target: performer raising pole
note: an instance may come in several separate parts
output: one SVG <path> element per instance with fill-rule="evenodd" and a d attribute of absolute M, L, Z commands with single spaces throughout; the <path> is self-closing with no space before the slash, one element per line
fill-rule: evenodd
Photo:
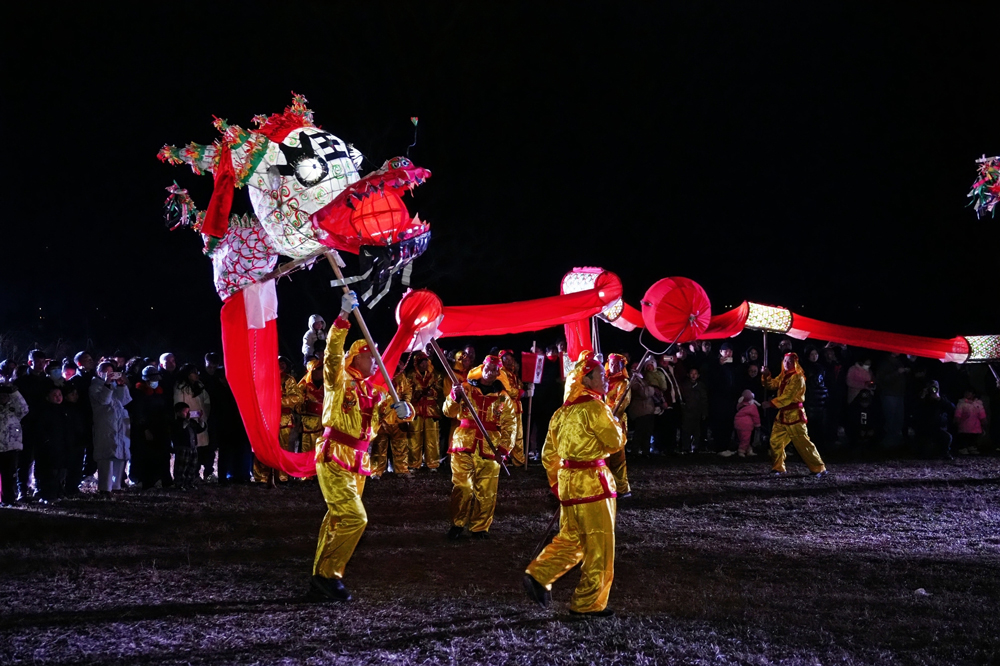
<path fill-rule="evenodd" d="M 328 508 L 320 530 L 310 587 L 325 600 L 348 601 L 351 597 L 342 580 L 346 566 L 367 524 L 367 516 L 361 500 L 365 479 L 371 472 L 368 450 L 371 439 L 378 426 L 379 413 L 387 413 L 389 421 L 410 421 L 414 412 L 410 403 L 396 401 L 370 381 L 375 369 L 377 352 L 367 340 L 356 340 L 345 357 L 344 351 L 349 323 L 348 316 L 359 305 L 355 292 L 348 291 L 342 298 L 341 312 L 330 332 L 324 357 L 323 378 L 325 392 L 323 401 L 322 420 L 324 431 L 315 448 L 317 478 Z"/>
<path fill-rule="evenodd" d="M 527 567 L 523 581 L 527 596 L 544 607 L 550 603 L 552 584 L 582 560 L 581 578 L 570 600 L 570 614 L 592 617 L 603 617 L 614 615 L 607 605 L 614 574 L 616 491 L 615 481 L 607 467 L 606 457 L 624 447 L 626 438 L 620 423 L 604 400 L 609 385 L 604 367 L 592 356 L 581 356 L 569 380 L 578 386 L 571 387 L 572 397 L 552 415 L 541 459 L 550 485 L 559 498 L 561 506 L 560 532 Z"/>
<path fill-rule="evenodd" d="M 772 378 L 770 370 L 765 366 L 761 374 L 764 388 L 778 390 L 778 396 L 763 403 L 765 407 L 776 407 L 778 411 L 771 431 L 770 444 L 773 461 L 772 475 L 777 476 L 785 474 L 785 449 L 789 443 L 794 444 L 796 450 L 814 477 L 820 478 L 826 475 L 826 468 L 814 444 L 809 439 L 807 425 L 808 420 L 803 405 L 806 383 L 805 375 L 799 363 L 797 354 L 791 352 L 784 355 L 782 363 L 782 370 L 777 378 Z"/>
<path fill-rule="evenodd" d="M 455 383 L 443 406 L 444 415 L 459 420 L 450 447 L 453 488 L 451 498 L 451 527 L 446 536 L 451 540 L 458 539 L 466 526 L 474 539 L 487 539 L 495 511 L 499 474 L 504 459 L 513 447 L 516 432 L 514 404 L 498 380 L 501 367 L 500 359 L 492 355 L 486 357 L 482 365 L 471 370 L 465 383 Z M 437 341 L 431 341 L 432 348 L 438 353 Z"/>

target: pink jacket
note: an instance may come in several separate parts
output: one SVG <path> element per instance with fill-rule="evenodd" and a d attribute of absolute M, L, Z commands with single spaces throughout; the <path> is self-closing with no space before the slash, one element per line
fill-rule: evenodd
<path fill-rule="evenodd" d="M 761 426 L 760 416 L 757 404 L 753 402 L 744 402 L 739 407 L 734 419 L 734 429 L 748 431 Z"/>
<path fill-rule="evenodd" d="M 965 434 L 981 434 L 983 431 L 983 424 L 987 418 L 983 403 L 979 400 L 968 401 L 964 398 L 957 403 L 954 415 L 954 419 L 957 426 L 958 433 Z"/>

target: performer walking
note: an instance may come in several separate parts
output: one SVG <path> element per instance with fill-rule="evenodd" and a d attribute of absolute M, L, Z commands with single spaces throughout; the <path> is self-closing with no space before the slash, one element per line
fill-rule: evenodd
<path fill-rule="evenodd" d="M 443 391 L 443 380 L 441 374 L 434 370 L 426 353 L 421 350 L 413 353 L 414 367 L 407 375 L 413 394 L 413 403 L 416 414 L 410 429 L 409 446 L 409 466 L 419 469 L 422 460 L 430 471 L 437 472 L 441 455 L 439 424 L 438 419 L 442 416 L 440 401 Z"/>
<path fill-rule="evenodd" d="M 560 532 L 527 567 L 523 581 L 527 596 L 544 607 L 550 603 L 552 584 L 582 560 L 581 578 L 571 598 L 569 608 L 571 614 L 602 618 L 614 614 L 606 606 L 614 575 L 616 492 L 615 481 L 607 466 L 606 458 L 624 447 L 625 437 L 621 424 L 603 400 L 609 385 L 604 367 L 592 356 L 578 360 L 569 380 L 576 384 L 569 399 L 552 416 L 541 459 L 550 485 L 561 501 Z"/>
<path fill-rule="evenodd" d="M 605 403 L 609 406 L 620 423 L 622 431 L 627 436 L 628 431 L 626 409 L 630 403 L 631 391 L 628 387 L 628 373 L 626 367 L 626 359 L 623 355 L 612 353 L 608 358 L 606 369 L 608 377 L 608 389 Z M 626 499 L 632 496 L 627 473 L 625 447 L 609 455 L 606 463 L 614 478 L 616 483 L 618 498 Z"/>
<path fill-rule="evenodd" d="M 514 407 L 516 433 L 513 447 L 510 458 L 513 465 L 522 468 L 525 464 L 523 421 L 523 410 L 521 399 L 525 392 L 522 387 L 522 383 L 517 372 L 516 361 L 513 351 L 509 350 L 501 350 L 498 355 L 502 365 L 499 378 Z"/>
<path fill-rule="evenodd" d="M 388 412 L 392 407 L 387 403 L 381 403 L 379 423 L 376 436 L 372 441 L 370 452 L 372 479 L 378 479 L 387 472 L 390 452 L 392 457 L 394 474 L 398 477 L 413 478 L 409 474 L 408 455 L 409 439 L 408 432 L 404 429 L 407 424 L 401 423 L 395 420 L 390 422 L 388 418 Z M 401 400 L 412 403 L 411 396 L 412 389 L 408 379 L 401 371 L 393 378 L 393 383 Z"/>
<path fill-rule="evenodd" d="M 347 317 L 358 304 L 356 294 L 349 292 L 343 296 L 341 312 L 329 336 L 324 356 L 323 382 L 325 390 L 322 413 L 323 433 L 318 441 L 315 454 L 318 481 L 328 508 L 320 530 L 310 586 L 327 600 L 347 601 L 352 598 L 342 581 L 345 568 L 367 524 L 367 516 L 361 500 L 365 478 L 371 474 L 368 448 L 373 431 L 378 427 L 378 416 L 391 397 L 369 380 L 377 367 L 372 353 L 364 339 L 353 342 L 345 360 L 344 349 L 347 332 L 350 327 Z M 412 420 L 413 410 L 409 403 L 399 401 L 388 414 L 389 420 Z"/>
<path fill-rule="evenodd" d="M 301 427 L 301 452 L 313 452 L 322 436 L 324 421 L 324 363 L 318 359 L 314 358 L 308 361 L 306 365 L 307 371 L 299 382 L 299 387 L 304 399 L 299 407 Z"/>
<path fill-rule="evenodd" d="M 297 424 L 298 416 L 295 411 L 304 403 L 304 394 L 292 373 L 292 365 L 289 359 L 279 356 L 279 378 L 281 390 L 281 406 L 279 426 L 279 446 L 286 451 L 292 451 L 291 444 L 291 436 Z M 255 482 L 264 483 L 271 487 L 275 487 L 275 474 L 282 483 L 288 480 L 288 475 L 284 471 L 273 469 L 262 464 L 258 458 L 254 455 L 253 468 L 253 477 Z"/>
<path fill-rule="evenodd" d="M 446 536 L 452 540 L 458 539 L 466 526 L 474 539 L 487 539 L 495 509 L 501 458 L 506 457 L 513 444 L 515 435 L 514 406 L 498 380 L 501 364 L 497 356 L 487 356 L 482 365 L 469 371 L 467 381 L 452 389 L 443 406 L 444 415 L 457 421 L 450 448 L 453 487 L 450 506 L 452 526 Z M 470 399 L 497 449 L 498 456 L 492 452 L 459 394 L 464 391 Z"/>
<path fill-rule="evenodd" d="M 784 355 L 780 375 L 773 379 L 769 369 L 765 367 L 762 371 L 762 383 L 768 389 L 779 391 L 777 397 L 763 403 L 763 407 L 773 407 L 778 409 L 770 435 L 770 443 L 773 462 L 772 474 L 777 477 L 785 473 L 785 448 L 791 442 L 814 477 L 821 478 L 826 475 L 826 468 L 815 446 L 808 436 L 807 424 L 808 420 L 803 406 L 806 384 L 806 379 L 796 353 L 790 352 Z"/>

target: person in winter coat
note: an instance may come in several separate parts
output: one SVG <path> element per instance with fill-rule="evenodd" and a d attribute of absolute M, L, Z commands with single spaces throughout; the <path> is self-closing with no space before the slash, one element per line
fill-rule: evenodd
<path fill-rule="evenodd" d="M 192 364 L 185 364 L 178 372 L 173 392 L 173 404 L 184 403 L 188 405 L 190 418 L 198 421 L 200 427 L 197 431 L 198 463 L 199 469 L 204 468 L 203 477 L 206 481 L 213 477 L 215 473 L 216 446 L 211 441 L 206 426 L 209 420 L 212 406 L 210 396 L 201 380 L 198 368 Z"/>
<path fill-rule="evenodd" d="M 738 377 L 736 367 L 733 362 L 733 350 L 728 342 L 724 342 L 720 347 L 717 361 L 712 361 L 706 365 L 705 383 L 708 388 L 709 404 L 709 422 L 713 434 L 715 450 L 721 452 L 728 452 L 730 456 L 735 451 L 732 447 L 734 408 L 740 394 L 737 388 Z"/>
<path fill-rule="evenodd" d="M 949 427 L 954 419 L 955 407 L 947 398 L 941 395 L 940 386 L 937 380 L 931 380 L 923 393 L 915 414 L 915 427 L 918 437 L 922 439 L 926 449 L 933 455 L 937 455 L 947 460 L 952 460 L 951 445 L 953 440 Z"/>
<path fill-rule="evenodd" d="M 688 372 L 688 379 L 680 385 L 683 404 L 681 415 L 681 432 L 680 449 L 681 453 L 693 453 L 700 444 L 703 436 L 703 425 L 708 416 L 708 395 L 706 386 L 700 379 L 700 374 L 697 368 L 691 368 Z"/>
<path fill-rule="evenodd" d="M 327 337 L 325 320 L 319 314 L 314 314 L 309 317 L 309 327 L 307 331 L 303 336 L 302 344 L 303 364 L 306 365 L 312 359 L 322 359 L 325 349 Z"/>
<path fill-rule="evenodd" d="M 656 389 L 646 382 L 646 374 L 653 372 L 653 364 L 649 363 L 636 377 L 631 390 L 630 402 L 627 409 L 628 419 L 633 431 L 633 438 L 631 442 L 637 455 L 648 455 L 650 451 L 650 445 L 654 430 L 654 404 L 653 399 Z"/>
<path fill-rule="evenodd" d="M 875 390 L 874 376 L 871 371 L 871 367 L 872 363 L 870 357 L 862 357 L 853 365 L 848 369 L 846 378 L 847 392 L 847 403 L 849 404 L 853 402 L 862 389 Z"/>
<path fill-rule="evenodd" d="M 805 348 L 805 362 L 802 367 L 806 377 L 806 392 L 804 404 L 809 420 L 811 438 L 818 445 L 828 444 L 834 441 L 836 433 L 835 427 L 831 432 L 831 421 L 828 417 L 828 402 L 830 394 L 827 379 L 827 368 L 820 363 L 819 352 L 814 346 L 810 345 Z"/>
<path fill-rule="evenodd" d="M 170 400 L 172 393 L 168 393 L 160 383 L 161 377 L 160 371 L 156 365 L 148 365 L 142 369 L 142 380 L 136 384 L 132 393 L 133 403 L 133 427 L 135 447 L 135 457 L 139 465 L 139 477 L 143 490 L 147 490 L 159 483 L 164 487 L 172 486 L 173 481 L 170 471 L 170 432 L 173 410 Z"/>
<path fill-rule="evenodd" d="M 957 434 L 956 441 L 958 452 L 967 455 L 975 455 L 979 453 L 978 444 L 983 432 L 983 428 L 987 420 L 986 410 L 981 400 L 977 399 L 974 391 L 970 388 L 964 392 L 964 396 L 956 405 L 954 416 Z"/>
<path fill-rule="evenodd" d="M 63 405 L 70 418 L 70 426 L 73 432 L 73 445 L 66 458 L 67 473 L 64 486 L 64 492 L 66 496 L 74 496 L 79 494 L 84 462 L 86 453 L 85 449 L 86 443 L 92 440 L 92 412 L 88 406 L 85 414 L 77 386 L 67 380 L 61 388 L 63 395 Z"/>
<path fill-rule="evenodd" d="M 112 363 L 105 361 L 99 364 L 88 390 L 93 417 L 93 432 L 94 456 L 97 466 L 99 492 L 106 496 L 112 492 L 121 490 L 124 476 L 126 462 L 131 458 L 129 428 L 129 414 L 125 408 L 132 400 L 126 384 L 128 380 L 120 373 L 116 372 Z"/>
<path fill-rule="evenodd" d="M 761 424 L 759 404 L 755 399 L 752 391 L 745 389 L 739 399 L 733 425 L 736 432 L 738 443 L 738 453 L 739 457 L 757 456 L 751 447 L 752 436 L 755 428 L 760 428 Z"/>
<path fill-rule="evenodd" d="M 198 435 L 206 428 L 199 419 L 191 417 L 189 406 L 183 402 L 179 402 L 174 405 L 175 416 L 171 431 L 171 440 L 175 458 L 174 474 L 177 485 L 182 490 L 192 489 L 198 477 L 199 465 L 199 450 L 197 444 Z"/>
<path fill-rule="evenodd" d="M 75 432 L 70 415 L 63 404 L 63 393 L 60 387 L 52 385 L 49 389 L 45 400 L 37 411 L 36 425 L 37 429 L 36 471 L 36 481 L 42 503 L 56 502 L 63 496 L 68 462 L 75 443 Z"/>
<path fill-rule="evenodd" d="M 851 448 L 864 450 L 869 448 L 875 441 L 881 428 L 882 416 L 879 406 L 875 404 L 872 391 L 868 389 L 862 389 L 855 400 L 848 407 L 844 423 L 845 431 Z"/>
<path fill-rule="evenodd" d="M 28 413 L 28 405 L 16 386 L 8 382 L 8 378 L 0 373 L 0 504 L 7 505 L 14 504 L 18 498 L 17 477 L 18 459 L 22 446 L 22 436 L 21 421 Z"/>

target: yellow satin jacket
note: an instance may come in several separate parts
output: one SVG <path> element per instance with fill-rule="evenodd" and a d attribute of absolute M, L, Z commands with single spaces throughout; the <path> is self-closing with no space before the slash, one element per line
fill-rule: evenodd
<path fill-rule="evenodd" d="M 345 367 L 344 347 L 350 324 L 338 317 L 330 331 L 324 358 L 324 393 L 322 420 L 325 429 L 321 444 L 316 448 L 316 459 L 318 463 L 335 462 L 343 468 L 364 476 L 371 476 L 368 447 L 381 417 L 388 425 L 399 421 L 395 412 L 391 407 L 392 399 L 388 392 L 375 386 L 370 378 L 363 378 L 359 372 L 352 367 Z"/>
<path fill-rule="evenodd" d="M 769 379 L 762 377 L 763 384 L 767 389 L 778 390 L 778 396 L 770 401 L 779 410 L 776 419 L 781 425 L 791 425 L 808 422 L 803 406 L 803 402 L 806 389 L 806 379 L 802 372 L 787 373 L 783 370 L 778 377 Z"/>
<path fill-rule="evenodd" d="M 625 447 L 626 435 L 617 419 L 613 417 L 611 408 L 603 402 L 600 396 L 585 390 L 581 396 L 566 403 L 555 412 L 551 420 L 542 453 L 542 461 L 550 485 L 563 506 L 593 502 L 616 497 L 615 480 L 604 462 L 607 456 Z"/>
<path fill-rule="evenodd" d="M 516 418 L 512 401 L 504 390 L 485 394 L 476 386 L 464 381 L 463 388 L 475 406 L 478 414 L 499 452 L 504 455 L 513 449 L 516 436 Z M 449 453 L 470 453 L 476 451 L 483 459 L 494 460 L 495 457 L 478 429 L 472 416 L 463 401 L 453 401 L 450 392 L 444 403 L 443 410 L 447 417 L 461 420 L 455 431 Z"/>

